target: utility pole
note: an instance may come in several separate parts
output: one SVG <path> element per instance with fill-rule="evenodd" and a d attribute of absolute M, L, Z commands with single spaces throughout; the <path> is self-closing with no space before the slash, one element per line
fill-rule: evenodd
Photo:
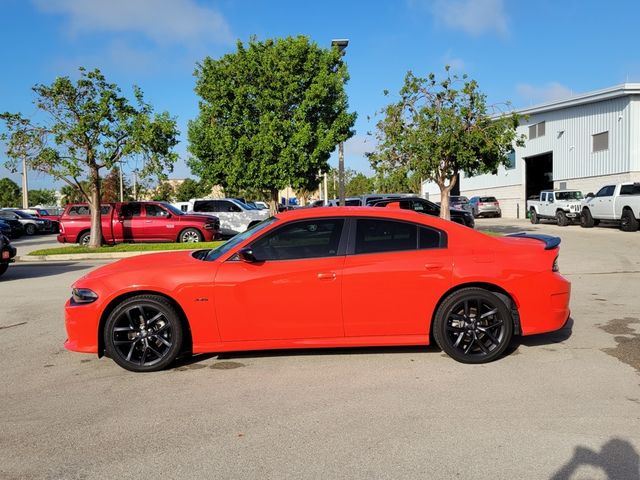
<path fill-rule="evenodd" d="M 338 171 L 339 193 L 339 206 L 345 206 L 344 164 L 344 145 L 342 140 L 339 145 L 338 157 L 339 159 Z M 349 39 L 333 39 L 331 43 L 332 47 L 337 47 L 342 56 L 345 54 L 345 50 L 349 43 Z"/>
<path fill-rule="evenodd" d="M 324 202 L 324 206 L 327 206 L 328 204 L 329 199 L 328 198 L 328 181 L 327 174 L 325 171 L 324 176 L 323 183 L 324 189 L 323 196 Z"/>
<path fill-rule="evenodd" d="M 27 172 L 26 159 L 23 155 L 22 162 L 22 208 L 25 209 L 29 208 L 28 195 L 28 181 Z"/>
<path fill-rule="evenodd" d="M 134 169 L 133 172 L 133 197 L 134 201 L 137 201 L 138 200 L 137 195 L 137 169 Z"/>
<path fill-rule="evenodd" d="M 120 164 L 119 172 L 120 188 L 120 202 L 124 202 L 124 196 L 123 179 L 122 164 Z"/>

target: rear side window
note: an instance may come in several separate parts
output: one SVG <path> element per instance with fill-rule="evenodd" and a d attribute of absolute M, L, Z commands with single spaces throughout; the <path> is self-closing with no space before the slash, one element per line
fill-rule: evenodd
<path fill-rule="evenodd" d="M 345 200 L 345 206 L 361 206 L 361 201 L 358 199 L 354 199 L 356 200 Z"/>
<path fill-rule="evenodd" d="M 640 195 L 640 183 L 635 183 L 637 184 L 629 185 L 625 185 L 621 186 L 621 189 L 620 194 L 623 195 Z"/>
<path fill-rule="evenodd" d="M 122 216 L 127 217 L 137 217 L 141 216 L 141 205 L 138 203 L 130 203 L 132 204 L 127 204 L 122 206 L 121 211 Z"/>
<path fill-rule="evenodd" d="M 75 206 L 69 208 L 67 215 L 72 216 L 90 216 L 90 209 L 88 205 L 81 205 Z M 105 215 L 109 213 L 112 208 L 108 205 L 102 205 L 101 208 L 101 215 Z"/>
<path fill-rule="evenodd" d="M 255 256 L 259 261 L 300 259 L 336 256 L 345 219 L 311 219 L 285 225 L 268 234 L 254 242 L 251 247 Z"/>
<path fill-rule="evenodd" d="M 193 210 L 197 212 L 217 212 L 217 201 L 196 201 L 194 204 Z"/>
<path fill-rule="evenodd" d="M 390 220 L 370 219 L 358 219 L 356 231 L 355 254 L 364 254 L 422 249 L 439 248 L 446 245 L 446 239 L 443 233 L 438 230 L 410 223 Z"/>
<path fill-rule="evenodd" d="M 479 200 L 479 202 L 485 203 L 484 202 L 488 203 L 493 202 L 497 202 L 496 198 L 494 197 L 480 197 Z"/>

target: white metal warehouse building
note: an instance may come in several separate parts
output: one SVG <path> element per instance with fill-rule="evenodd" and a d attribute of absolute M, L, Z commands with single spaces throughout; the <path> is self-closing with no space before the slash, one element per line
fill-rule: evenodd
<path fill-rule="evenodd" d="M 504 217 L 524 218 L 526 208 L 526 199 L 545 189 L 578 189 L 585 194 L 597 191 L 602 185 L 640 180 L 640 83 L 627 83 L 618 86 L 574 96 L 570 98 L 517 111 L 524 117 L 517 132 L 526 136 L 525 147 L 516 147 L 509 167 L 500 167 L 497 175 L 482 175 L 471 177 L 460 176 L 459 186 L 454 193 L 466 196 L 495 196 L 500 203 Z M 425 182 L 422 186 L 422 195 L 434 201 L 440 201 L 440 191 L 435 183 Z"/>

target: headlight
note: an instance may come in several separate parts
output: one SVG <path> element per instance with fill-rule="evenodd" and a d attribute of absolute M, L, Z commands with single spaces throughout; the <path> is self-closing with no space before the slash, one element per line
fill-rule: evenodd
<path fill-rule="evenodd" d="M 44 224 L 47 223 L 43 220 L 37 220 L 36 223 L 39 224 Z"/>
<path fill-rule="evenodd" d="M 206 223 L 203 228 L 207 230 L 212 230 L 216 229 L 216 224 L 214 223 Z"/>
<path fill-rule="evenodd" d="M 96 293 L 89 289 L 83 288 L 73 288 L 72 293 L 72 301 L 77 304 L 85 304 L 94 302 L 99 297 Z"/>

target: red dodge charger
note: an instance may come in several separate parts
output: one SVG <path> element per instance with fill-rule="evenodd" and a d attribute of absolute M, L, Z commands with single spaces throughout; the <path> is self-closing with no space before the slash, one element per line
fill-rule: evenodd
<path fill-rule="evenodd" d="M 130 371 L 154 371 L 167 367 L 179 354 L 269 349 L 401 345 L 427 345 L 433 340 L 453 359 L 467 363 L 484 363 L 498 358 L 508 346 L 513 335 L 529 335 L 561 329 L 569 317 L 570 283 L 558 273 L 559 238 L 542 235 L 517 234 L 504 237 L 491 237 L 455 223 L 410 211 L 391 208 L 307 208 L 281 213 L 247 230 L 216 249 L 141 255 L 101 267 L 76 282 L 65 308 L 68 350 L 105 355 Z"/>

